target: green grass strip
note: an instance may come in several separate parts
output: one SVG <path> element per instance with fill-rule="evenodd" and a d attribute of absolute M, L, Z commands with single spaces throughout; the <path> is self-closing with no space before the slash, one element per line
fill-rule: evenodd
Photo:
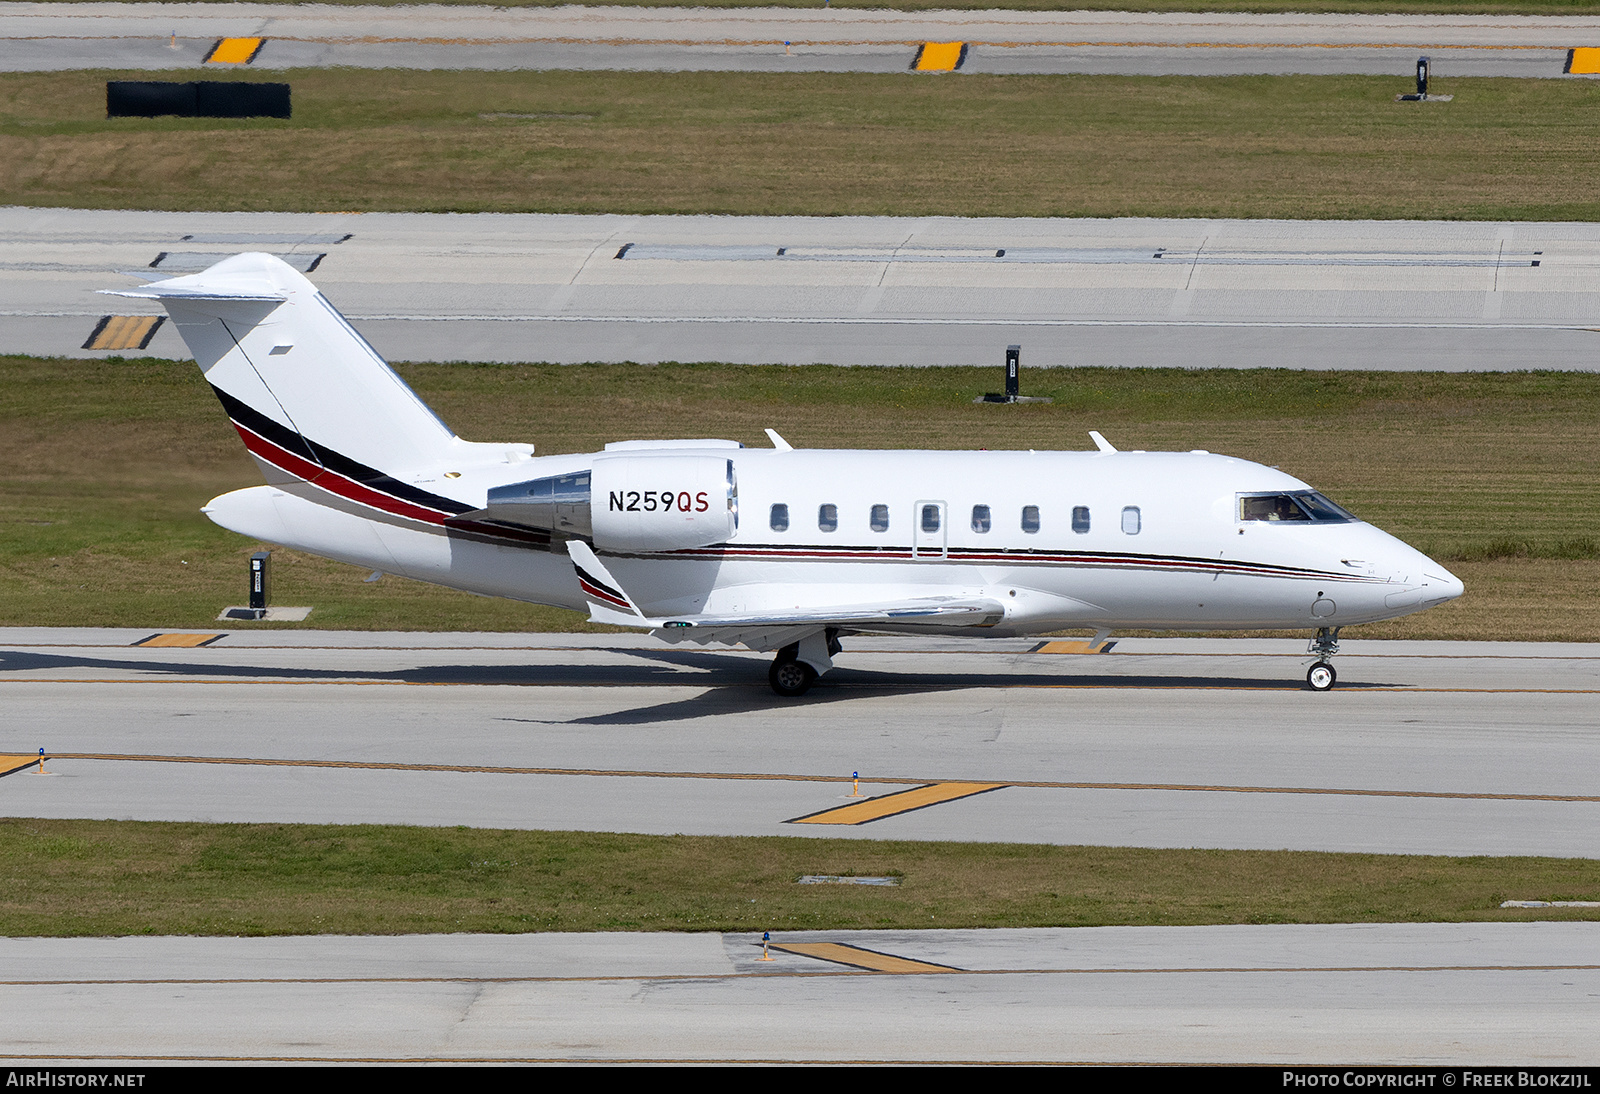
<path fill-rule="evenodd" d="M 1265 851 L 1165 850 L 1008 844 L 670 836 L 390 826 L 247 825 L 69 820 L 0 819 L 0 934 L 12 936 L 369 934 L 629 930 L 711 931 L 1272 923 L 1509 921 L 1600 918 L 1600 909 L 1500 909 L 1505 899 L 1600 900 L 1600 861 L 1590 859 L 1413 856 Z M 798 885 L 805 874 L 898 877 L 898 886 Z"/>
<path fill-rule="evenodd" d="M 104 83 L 113 78 L 149 79 L 150 72 L 0 73 L 0 194 L 16 205 L 146 209 L 332 211 L 506 211 L 648 214 L 1258 217 L 1358 219 L 1600 220 L 1600 82 L 1582 79 L 1438 79 L 1436 90 L 1455 95 L 1450 103 L 1396 103 L 1409 84 L 1403 77 L 1176 77 L 588 72 L 473 72 L 323 69 L 251 73 L 247 78 L 292 82 L 294 119 L 106 118 Z"/>
<path fill-rule="evenodd" d="M 681 0 L 506 0 L 496 8 L 538 8 L 568 5 L 655 8 L 765 8 L 887 10 L 909 11 L 954 10 L 1308 13 L 1589 15 L 1597 12 L 1595 0 L 1524 0 L 1520 3 L 1476 0 L 1227 0 L 1206 3 L 1201 0 L 836 0 Z M 318 0 L 342 6 L 396 6 L 410 4 L 415 0 Z M 482 0 L 430 0 L 447 6 L 486 6 Z M 45 2 L 72 3 L 81 0 L 45 0 Z"/>

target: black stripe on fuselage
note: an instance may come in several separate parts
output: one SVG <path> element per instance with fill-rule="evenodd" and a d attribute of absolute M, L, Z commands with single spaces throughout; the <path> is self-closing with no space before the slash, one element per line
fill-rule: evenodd
<path fill-rule="evenodd" d="M 989 562 L 1008 565 L 1023 564 L 1164 569 L 1253 576 L 1317 579 L 1342 582 L 1383 583 L 1383 579 L 1364 575 L 1342 574 L 1304 567 L 1221 558 L 1037 548 L 950 548 L 947 554 L 929 550 L 913 555 L 911 546 L 843 546 L 808 544 L 783 545 L 771 544 L 731 545 L 725 544 L 658 554 L 622 555 L 656 560 L 706 558 L 783 561 L 952 562 L 979 565 Z"/>

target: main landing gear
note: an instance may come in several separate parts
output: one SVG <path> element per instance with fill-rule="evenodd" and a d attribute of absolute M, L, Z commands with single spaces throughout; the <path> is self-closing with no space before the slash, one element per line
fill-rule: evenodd
<path fill-rule="evenodd" d="M 841 651 L 836 629 L 831 628 L 811 634 L 800 641 L 779 649 L 769 672 L 769 683 L 775 693 L 786 698 L 798 697 L 806 693 L 821 673 L 831 668 L 831 657 Z"/>
<path fill-rule="evenodd" d="M 1312 691 L 1323 692 L 1330 690 L 1336 682 L 1337 674 L 1329 659 L 1339 651 L 1338 635 L 1340 628 L 1330 628 L 1324 627 L 1318 629 L 1308 645 L 1308 653 L 1318 659 L 1309 669 L 1306 676 L 1307 685 Z"/>
<path fill-rule="evenodd" d="M 816 680 L 818 674 L 811 666 L 794 658 L 791 652 L 797 647 L 791 646 L 780 650 L 776 659 L 769 670 L 769 683 L 774 692 L 783 697 L 797 697 L 805 694 Z"/>

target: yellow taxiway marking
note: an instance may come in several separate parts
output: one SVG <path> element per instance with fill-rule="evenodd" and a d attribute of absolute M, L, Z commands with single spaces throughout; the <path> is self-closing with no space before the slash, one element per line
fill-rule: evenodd
<path fill-rule="evenodd" d="M 1572 74 L 1600 74 L 1600 48 L 1590 47 L 1579 47 L 1569 50 L 1567 58 L 1563 71 Z"/>
<path fill-rule="evenodd" d="M 960 68 L 966 57 L 967 44 L 963 42 L 926 42 L 919 47 L 912 65 L 913 71 L 954 71 Z"/>
<path fill-rule="evenodd" d="M 793 819 L 787 823 L 856 825 L 867 823 L 888 817 L 1002 788 L 1007 783 L 941 782 L 876 797 Z"/>
<path fill-rule="evenodd" d="M 1106 642 L 1097 647 L 1093 647 L 1090 640 L 1050 640 L 1042 643 L 1027 652 L 1031 653 L 1054 654 L 1095 654 L 1108 653 L 1116 643 Z"/>
<path fill-rule="evenodd" d="M 41 756 L 36 755 L 0 755 L 0 777 L 24 770 L 41 762 Z"/>
<path fill-rule="evenodd" d="M 901 957 L 846 944 L 845 943 L 773 943 L 770 948 L 777 950 L 875 972 L 894 973 L 947 973 L 963 971 L 955 968 Z"/>
<path fill-rule="evenodd" d="M 169 633 L 158 633 L 131 644 L 140 647 L 179 648 L 194 648 L 204 646 L 214 642 L 226 635 L 221 633 L 201 634 Z"/>
<path fill-rule="evenodd" d="M 101 318 L 81 348 L 91 350 L 114 350 L 145 349 L 164 320 L 165 316 L 126 316 L 108 315 Z"/>
<path fill-rule="evenodd" d="M 874 798 L 796 820 L 815 823 L 827 814 L 885 803 L 892 805 L 922 790 L 937 791 L 946 788 L 969 788 L 955 794 L 926 801 L 927 805 L 1000 788 L 1114 790 L 1316 795 L 1475 800 L 1600 803 L 1600 795 L 1470 792 L 1290 786 L 1018 780 L 1002 782 L 956 782 L 930 783 L 926 779 L 894 776 L 874 776 L 868 781 L 879 784 L 924 784 L 909 790 Z M 851 776 L 793 773 L 725 772 L 559 768 L 300 759 L 57 752 L 48 754 L 48 759 L 123 762 L 153 762 L 398 771 L 605 777 L 825 783 L 851 783 Z M 912 804 L 893 807 L 896 812 L 922 807 Z M 858 823 L 849 820 L 822 823 Z"/>
<path fill-rule="evenodd" d="M 254 60 L 266 39 L 256 37 L 246 38 L 223 38 L 218 40 L 203 62 L 207 64 L 249 64 Z"/>

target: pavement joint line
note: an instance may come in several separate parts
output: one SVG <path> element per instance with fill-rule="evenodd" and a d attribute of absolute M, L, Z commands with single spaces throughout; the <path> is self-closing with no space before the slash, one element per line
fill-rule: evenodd
<path fill-rule="evenodd" d="M 1028 318 L 1000 314 L 976 317 L 928 316 L 688 316 L 568 315 L 552 314 L 522 315 L 488 314 L 432 315 L 376 313 L 348 315 L 352 321 L 469 322 L 540 322 L 654 324 L 756 324 L 896 326 L 1113 327 L 1293 329 L 1406 330 L 1510 330 L 1596 332 L 1596 328 L 1579 323 L 1444 322 L 1419 322 L 1252 320 Z"/>
<path fill-rule="evenodd" d="M 477 984 L 658 982 L 784 978 L 796 979 L 859 976 L 919 975 L 934 971 L 948 975 L 991 976 L 1049 975 L 1218 974 L 1254 975 L 1267 974 L 1365 973 L 1502 972 L 1546 971 L 1553 972 L 1600 971 L 1600 964 L 1481 965 L 1390 965 L 1087 967 L 1067 968 L 1035 967 L 1008 969 L 967 969 L 878 954 L 926 966 L 912 973 L 845 964 L 839 969 L 768 969 L 715 973 L 618 974 L 582 976 L 488 976 L 200 978 L 163 978 L 24 980 L 0 980 L 0 987 L 121 985 L 138 986 L 251 984 L 272 985 L 321 984 Z M 770 948 L 809 958 L 814 955 L 788 948 L 797 945 L 833 945 L 867 955 L 879 952 L 841 943 L 772 943 Z"/>
<path fill-rule="evenodd" d="M 648 683 L 558 680 L 548 681 L 510 681 L 506 680 L 448 681 L 367 680 L 348 678 L 305 680 L 282 678 L 260 679 L 209 679 L 165 677 L 97 678 L 0 677 L 0 684 L 211 685 L 378 687 L 579 687 L 591 689 L 652 687 L 656 688 L 743 689 L 766 689 L 768 685 L 756 682 L 710 682 L 687 676 L 683 680 Z M 1206 685 L 1177 682 L 1140 683 L 1131 676 L 1125 684 L 1066 680 L 1058 683 L 999 681 L 986 683 L 936 681 L 830 682 L 825 687 L 842 691 L 852 690 L 941 692 L 964 690 L 1073 690 L 1281 692 L 1306 690 L 1298 680 L 1246 685 Z M 1407 685 L 1346 683 L 1339 688 L 1343 694 L 1390 693 L 1419 694 L 1528 694 L 1583 695 L 1600 694 L 1600 688 L 1544 688 L 1426 687 Z"/>
<path fill-rule="evenodd" d="M 487 314 L 435 315 L 376 313 L 347 315 L 352 321 L 459 322 L 482 322 L 666 324 L 772 324 L 803 325 L 1071 327 L 1137 327 L 1398 330 L 1546 331 L 1600 333 L 1600 329 L 1578 323 L 1444 322 L 1418 322 L 1253 320 L 1028 318 L 1003 315 L 989 317 L 817 316 L 687 316 L 573 315 L 551 314 L 525 315 Z M 37 318 L 99 317 L 102 311 L 0 310 L 0 317 Z M 1042 364 L 1030 368 L 1073 367 Z"/>
<path fill-rule="evenodd" d="M 462 652 L 581 652 L 623 654 L 659 651 L 652 647 L 565 645 L 526 646 L 398 646 L 265 644 L 255 643 L 248 645 L 228 645 L 225 651 L 268 650 L 282 651 L 419 652 L 431 653 Z M 1600 661 L 1600 654 L 1518 654 L 1484 653 L 1451 654 L 1370 652 L 1340 654 L 1342 661 L 1362 659 L 1485 660 Z M 1308 660 L 1307 653 L 1248 652 L 1139 651 L 1123 647 L 1121 657 L 1270 658 Z M 1017 656 L 1034 654 L 1034 650 L 970 649 L 878 649 L 848 650 L 852 656 L 905 655 Z M 13 643 L 4 644 L 0 649 L 131 649 L 126 643 Z M 766 658 L 765 655 L 730 648 L 717 653 Z"/>
<path fill-rule="evenodd" d="M 367 680 L 344 678 L 311 681 L 294 679 L 199 679 L 191 677 L 78 678 L 0 677 L 0 684 L 209 685 L 376 687 L 517 687 L 616 689 L 635 687 L 719 689 L 758 689 L 766 686 L 753 682 L 708 682 L 687 678 L 682 681 L 639 683 L 558 680 L 546 681 L 510 681 L 506 680 L 450 681 Z M 1125 691 L 1280 692 L 1305 690 L 1297 681 L 1254 684 L 1210 685 L 1176 682 L 1140 683 L 1131 678 L 1125 683 L 1066 681 L 1058 683 L 1000 681 L 985 683 L 939 681 L 829 682 L 828 687 L 841 691 L 916 691 L 929 693 L 968 690 L 1121 690 Z M 1377 684 L 1369 685 L 1347 683 L 1340 688 L 1345 694 L 1529 694 L 1582 695 L 1600 694 L 1600 689 L 1427 687 Z"/>
<path fill-rule="evenodd" d="M 428 772 L 754 781 L 774 781 L 820 783 L 852 783 L 850 776 L 768 773 L 641 771 L 613 769 L 552 768 L 358 761 L 50 752 L 45 755 L 48 760 L 83 760 L 117 762 L 150 762 Z M 981 784 L 991 789 L 1016 788 L 1279 794 L 1444 799 L 1453 800 L 1497 800 L 1600 803 L 1600 795 L 1570 795 L 1276 786 L 1235 786 L 1220 784 L 1194 784 L 1025 780 L 1005 780 Z M 880 775 L 861 780 L 874 784 L 909 785 L 915 788 L 955 783 L 973 785 L 970 780 L 911 778 Z"/>

